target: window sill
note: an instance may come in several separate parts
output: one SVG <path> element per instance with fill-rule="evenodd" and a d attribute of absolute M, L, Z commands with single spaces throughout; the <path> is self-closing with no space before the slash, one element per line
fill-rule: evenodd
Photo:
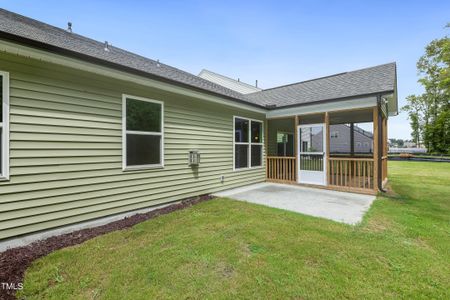
<path fill-rule="evenodd" d="M 160 169 L 164 169 L 164 165 L 160 164 L 156 165 L 151 165 L 133 166 L 129 166 L 122 169 L 123 172 L 143 171 L 148 170 Z"/>
<path fill-rule="evenodd" d="M 0 176 L 0 182 L 5 182 L 10 180 L 9 177 Z"/>

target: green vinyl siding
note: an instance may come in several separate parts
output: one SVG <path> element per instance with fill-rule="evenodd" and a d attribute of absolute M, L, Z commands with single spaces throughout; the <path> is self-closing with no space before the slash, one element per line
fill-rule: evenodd
<path fill-rule="evenodd" d="M 0 70 L 10 72 L 10 180 L 0 182 L 0 239 L 47 229 L 174 201 L 193 196 L 263 181 L 265 177 L 265 167 L 233 172 L 233 115 L 263 120 L 265 115 L 236 108 L 208 102 L 72 69 L 22 57 L 1 53 L 0 58 Z M 157 100 L 164 102 L 164 168 L 123 172 L 122 167 L 122 93 Z M 188 166 L 188 150 L 197 149 L 201 154 L 201 163 L 197 170 Z M 220 179 L 222 175 L 226 177 L 223 184 Z"/>

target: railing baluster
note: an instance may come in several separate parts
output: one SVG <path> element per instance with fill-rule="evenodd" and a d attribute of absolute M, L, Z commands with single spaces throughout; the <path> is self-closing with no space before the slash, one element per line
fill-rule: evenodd
<path fill-rule="evenodd" d="M 347 175 L 348 171 L 348 161 L 344 161 L 345 170 L 344 179 L 345 182 L 345 186 L 348 186 L 347 182 L 347 178 L 348 174 Z"/>
<path fill-rule="evenodd" d="M 365 173 L 366 169 L 366 165 L 364 161 L 363 163 L 363 183 L 362 181 L 363 185 L 363 188 L 365 188 L 365 184 L 366 172 Z"/>
<path fill-rule="evenodd" d="M 296 180 L 295 176 L 295 172 L 296 164 L 295 165 L 296 160 L 295 159 L 291 159 L 291 173 L 292 181 L 295 181 Z"/>
<path fill-rule="evenodd" d="M 328 175 L 327 185 L 343 187 L 350 189 L 363 190 L 372 190 L 374 181 L 373 166 L 373 159 L 369 158 L 346 158 L 330 157 L 327 162 L 327 166 L 326 171 Z M 266 163 L 267 181 L 295 183 L 297 179 L 295 175 L 297 167 L 297 158 L 293 157 L 266 157 Z M 316 170 L 323 169 L 324 159 L 315 155 L 308 155 L 301 158 L 299 162 L 302 169 Z"/>
<path fill-rule="evenodd" d="M 358 162 L 358 174 L 359 172 L 358 179 L 358 188 L 361 188 L 361 184 L 362 170 L 362 162 Z"/>
<path fill-rule="evenodd" d="M 288 174 L 289 176 L 288 171 L 288 160 L 286 159 L 283 160 L 284 170 L 284 180 L 288 181 L 289 177 Z"/>

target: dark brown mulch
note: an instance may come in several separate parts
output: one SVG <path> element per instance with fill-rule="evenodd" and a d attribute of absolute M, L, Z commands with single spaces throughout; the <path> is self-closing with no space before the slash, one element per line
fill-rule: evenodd
<path fill-rule="evenodd" d="M 131 227 L 138 223 L 148 220 L 160 215 L 166 214 L 189 207 L 195 204 L 211 199 L 212 197 L 208 195 L 183 200 L 179 203 L 172 204 L 146 213 L 138 214 L 100 226 L 76 231 L 70 233 L 52 237 L 39 241 L 33 243 L 29 245 L 6 250 L 0 254 L 0 283 L 6 283 L 13 284 L 17 287 L 19 283 L 22 283 L 25 271 L 33 261 L 54 251 L 62 248 L 79 244 L 94 237 L 114 231 Z M 15 289 L 6 289 L 0 286 L 0 299 L 15 299 Z"/>

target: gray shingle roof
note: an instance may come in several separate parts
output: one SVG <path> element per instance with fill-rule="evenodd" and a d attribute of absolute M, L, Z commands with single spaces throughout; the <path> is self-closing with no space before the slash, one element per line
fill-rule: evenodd
<path fill-rule="evenodd" d="M 105 51 L 105 43 L 93 40 L 88 38 L 35 20 L 0 8 L 0 32 L 1 32 L 28 39 L 87 56 L 107 62 L 130 68 L 173 81 L 235 99 L 252 103 L 253 101 L 246 100 L 243 95 L 237 92 L 176 68 L 170 66 L 121 49 L 113 46 L 109 46 L 110 51 Z"/>
<path fill-rule="evenodd" d="M 288 85 L 264 90 L 259 92 L 246 95 L 247 98 L 256 101 L 263 105 L 275 105 L 279 107 L 304 104 L 315 102 L 371 94 L 389 92 L 395 91 L 396 66 L 395 62 L 372 67 L 338 74 Z"/>
<path fill-rule="evenodd" d="M 84 58 L 91 58 L 98 63 L 106 63 L 112 66 L 125 68 L 127 70 L 137 71 L 150 77 L 171 82 L 180 85 L 197 89 L 233 100 L 257 106 L 264 107 L 268 105 L 275 105 L 279 107 L 304 104 L 320 101 L 382 92 L 393 91 L 395 87 L 395 63 L 387 64 L 369 68 L 298 83 L 265 90 L 245 95 L 189 73 L 113 46 L 109 46 L 109 51 L 105 51 L 105 44 L 74 33 L 4 10 L 0 8 L 0 38 L 7 39 L 17 38 L 26 43 L 34 43 L 51 51 L 61 51 L 68 55 L 78 55 Z"/>

